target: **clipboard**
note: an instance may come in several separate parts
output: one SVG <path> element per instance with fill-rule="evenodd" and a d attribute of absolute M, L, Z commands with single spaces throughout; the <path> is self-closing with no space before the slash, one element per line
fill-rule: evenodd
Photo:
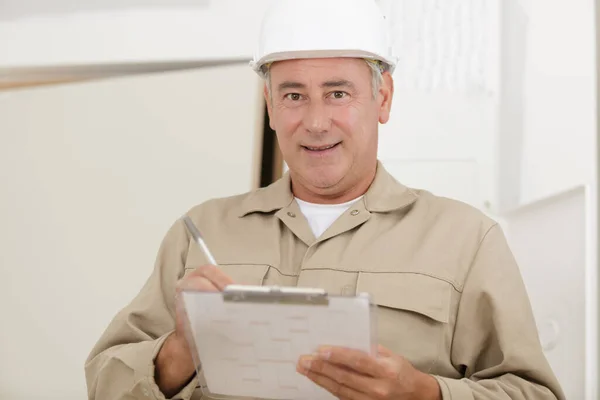
<path fill-rule="evenodd" d="M 327 400 L 336 398 L 295 370 L 300 356 L 313 354 L 319 345 L 327 345 L 349 347 L 376 355 L 375 306 L 366 292 L 355 295 L 330 295 L 322 289 L 289 287 L 230 285 L 222 292 L 182 291 L 182 301 L 187 318 L 186 333 L 204 396 L 216 399 L 254 399 Z"/>

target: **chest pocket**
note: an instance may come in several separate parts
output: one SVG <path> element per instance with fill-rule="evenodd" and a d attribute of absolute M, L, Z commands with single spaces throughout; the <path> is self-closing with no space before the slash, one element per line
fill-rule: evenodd
<path fill-rule="evenodd" d="M 378 307 L 376 318 L 377 334 L 380 344 L 390 349 L 395 353 L 403 356 L 417 368 L 425 372 L 430 370 L 440 356 L 450 318 L 451 297 L 453 288 L 450 284 L 442 280 L 425 275 L 413 273 L 393 273 L 359 272 L 356 291 L 370 293 L 372 300 Z"/>
<path fill-rule="evenodd" d="M 222 264 L 218 267 L 233 280 L 236 284 L 253 285 L 259 286 L 263 284 L 265 278 L 270 267 L 269 265 L 261 264 Z M 185 275 L 186 275 L 193 271 L 196 268 L 185 268 Z"/>
<path fill-rule="evenodd" d="M 236 284 L 253 285 L 262 285 L 265 278 L 270 267 L 268 264 L 256 263 L 223 263 L 218 266 L 224 273 L 231 277 Z M 185 262 L 184 277 L 200 266 L 208 264 L 205 254 L 200 249 L 196 242 L 190 241 L 187 256 Z"/>

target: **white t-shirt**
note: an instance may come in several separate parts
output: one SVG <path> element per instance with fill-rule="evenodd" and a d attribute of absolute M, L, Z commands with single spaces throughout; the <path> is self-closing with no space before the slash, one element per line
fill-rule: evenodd
<path fill-rule="evenodd" d="M 360 197 L 345 203 L 337 204 L 319 204 L 311 203 L 295 198 L 298 204 L 300 209 L 306 218 L 314 234 L 315 238 L 318 238 L 353 204 L 362 198 L 362 196 Z"/>

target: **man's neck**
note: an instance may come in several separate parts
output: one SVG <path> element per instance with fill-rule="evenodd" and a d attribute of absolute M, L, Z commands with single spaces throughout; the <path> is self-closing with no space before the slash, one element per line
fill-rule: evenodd
<path fill-rule="evenodd" d="M 376 172 L 376 167 L 370 174 L 366 176 L 354 185 L 351 185 L 345 190 L 338 187 L 334 187 L 325 189 L 315 189 L 309 188 L 297 182 L 292 175 L 292 191 L 295 197 L 306 202 L 316 204 L 337 204 L 349 202 L 364 195 L 369 189 L 375 178 Z"/>

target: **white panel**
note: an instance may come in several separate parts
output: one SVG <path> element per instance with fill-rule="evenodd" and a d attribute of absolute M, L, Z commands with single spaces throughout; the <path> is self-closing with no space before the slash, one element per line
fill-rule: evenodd
<path fill-rule="evenodd" d="M 497 163 L 497 197 L 495 211 L 500 212 L 512 209 L 518 206 L 521 200 L 520 183 L 524 166 L 523 148 L 525 137 L 524 121 L 526 111 L 524 106 L 525 100 L 524 92 L 527 51 L 527 16 L 522 7 L 520 0 L 504 0 L 504 4 L 502 24 L 502 43 L 501 74 L 502 88 L 500 92 L 499 116 L 498 120 L 499 130 L 496 141 Z"/>
<path fill-rule="evenodd" d="M 5 19 L 29 17 L 47 14 L 57 14 L 78 12 L 92 10 L 113 10 L 134 8 L 157 7 L 155 6 L 170 7 L 184 6 L 193 7 L 204 7 L 208 6 L 210 0 L 54 0 L 50 1 L 28 0 L 2 0 L 0 3 L 0 20 Z"/>
<path fill-rule="evenodd" d="M 506 216 L 504 225 L 509 242 L 521 269 L 530 297 L 543 344 L 549 361 L 562 385 L 568 399 L 585 399 L 586 325 L 586 193 L 583 187 L 575 189 L 527 206 Z"/>
<path fill-rule="evenodd" d="M 255 170 L 256 129 L 262 119 L 258 77 L 246 65 L 223 68 L 9 92 L 0 99 L 0 244 L 0 314 L 5 322 L 0 330 L 0 399 L 80 400 L 86 397 L 83 362 L 114 314 L 132 299 L 151 272 L 159 244 L 170 225 L 190 207 L 209 198 L 244 192 L 252 188 Z"/>
<path fill-rule="evenodd" d="M 219 0 L 210 3 L 210 7 L 154 7 L 112 11 L 105 9 L 97 11 L 84 11 L 72 14 L 59 14 L 0 22 L 0 76 L 3 68 L 46 67 L 69 65 L 163 62 L 167 63 L 251 59 L 256 45 L 262 16 L 271 0 Z"/>
<path fill-rule="evenodd" d="M 451 198 L 466 199 L 474 206 L 482 210 L 493 206 L 495 189 L 494 177 L 496 109 L 489 98 L 464 96 L 455 94 L 410 92 L 399 91 L 392 107 L 392 116 L 388 124 L 381 126 L 378 156 L 383 160 L 417 161 L 421 164 L 428 163 L 427 172 L 411 176 L 411 182 L 418 187 L 429 190 L 452 187 Z M 463 166 L 467 161 L 469 178 L 466 182 L 462 173 L 454 174 L 454 166 Z M 440 165 L 450 168 L 447 176 L 436 171 Z M 445 194 L 451 193 L 444 189 Z"/>
<path fill-rule="evenodd" d="M 479 186 L 478 166 L 476 162 L 466 160 L 462 161 L 455 160 L 449 161 L 425 161 L 389 160 L 383 159 L 382 162 L 386 169 L 400 182 L 410 187 L 427 190 L 437 195 L 456 199 L 472 205 L 477 205 L 481 202 Z"/>
<path fill-rule="evenodd" d="M 425 93 L 417 91 L 397 91 L 393 101 L 390 121 L 380 127 L 381 135 L 379 153 L 382 157 L 436 158 L 461 159 L 468 157 L 487 157 L 490 143 L 494 139 L 496 110 L 491 99 L 442 93 Z"/>
<path fill-rule="evenodd" d="M 401 59 L 394 76 L 395 92 L 390 122 L 380 128 L 379 158 L 402 162 L 403 175 L 407 177 L 412 185 L 446 196 L 463 200 L 484 211 L 496 207 L 495 167 L 496 155 L 495 143 L 498 127 L 498 98 L 500 2 L 493 0 L 396 0 L 379 2 L 382 8 L 390 17 L 395 51 Z M 447 169 L 438 173 L 438 168 Z"/>
<path fill-rule="evenodd" d="M 496 91 L 497 57 L 498 48 L 497 43 L 498 13 L 499 2 L 494 0 L 396 0 L 391 3 L 392 31 L 395 49 L 401 60 L 398 67 L 397 79 L 400 88 L 468 93 L 487 93 Z M 389 8 L 389 5 L 382 4 L 382 8 Z"/>
<path fill-rule="evenodd" d="M 596 28 L 595 14 L 596 2 L 592 0 L 552 1 L 541 0 L 529 0 L 529 34 L 527 38 L 527 58 L 525 88 L 525 107 L 523 152 L 524 158 L 520 186 L 523 202 L 530 202 L 580 184 L 591 184 L 594 180 L 597 152 L 596 140 L 597 132 L 597 91 L 596 79 L 598 72 L 596 58 Z M 562 29 L 556 29 L 558 20 Z"/>

